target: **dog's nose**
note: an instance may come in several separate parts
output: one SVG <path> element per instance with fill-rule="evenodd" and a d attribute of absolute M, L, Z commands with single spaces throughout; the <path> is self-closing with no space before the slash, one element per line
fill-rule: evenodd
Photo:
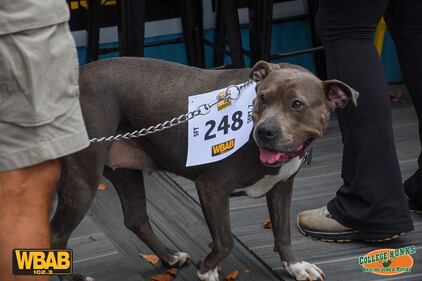
<path fill-rule="evenodd" d="M 263 122 L 257 129 L 257 134 L 260 139 L 264 141 L 274 139 L 278 134 L 279 130 L 275 123 L 275 121 L 271 120 L 270 120 Z"/>

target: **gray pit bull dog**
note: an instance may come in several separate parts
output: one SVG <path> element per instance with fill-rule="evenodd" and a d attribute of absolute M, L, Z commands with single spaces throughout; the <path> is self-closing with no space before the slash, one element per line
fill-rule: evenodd
<path fill-rule="evenodd" d="M 322 81 L 303 68 L 287 64 L 272 64 L 260 61 L 251 69 L 215 70 L 205 70 L 163 61 L 141 58 L 115 58 L 85 65 L 80 72 L 80 99 L 87 129 L 90 137 L 107 136 L 151 126 L 187 112 L 188 96 L 208 92 L 244 82 L 251 77 L 256 83 L 256 97 L 253 110 L 254 129 L 249 141 L 234 154 L 218 162 L 192 167 L 185 167 L 187 152 L 187 124 L 134 140 L 90 144 L 88 148 L 73 155 L 61 159 L 62 174 L 58 187 L 58 206 L 51 222 L 52 246 L 59 249 L 66 248 L 69 236 L 85 215 L 95 195 L 104 170 L 117 189 L 123 208 L 126 226 L 131 230 L 168 266 L 180 266 L 189 259 L 189 254 L 170 250 L 163 245 L 152 231 L 146 211 L 145 191 L 141 171 L 163 170 L 172 172 L 195 181 L 204 214 L 214 241 L 210 244 L 211 250 L 200 265 L 197 275 L 201 281 L 219 281 L 216 267 L 230 252 L 234 244 L 229 219 L 229 197 L 234 192 L 243 191 L 251 197 L 266 196 L 272 225 L 275 244 L 274 250 L 278 252 L 287 272 L 298 280 L 324 280 L 324 274 L 319 268 L 298 258 L 291 249 L 289 218 L 293 179 L 300 167 L 305 152 L 313 140 L 321 136 L 326 128 L 332 111 L 338 107 L 344 107 L 350 99 L 355 105 L 358 93 L 338 80 Z M 61 280 L 89 280 L 77 274 L 69 276 L 63 276 Z"/>

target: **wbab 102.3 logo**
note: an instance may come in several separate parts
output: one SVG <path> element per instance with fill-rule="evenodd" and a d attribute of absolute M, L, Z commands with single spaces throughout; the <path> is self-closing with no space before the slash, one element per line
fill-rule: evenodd
<path fill-rule="evenodd" d="M 16 275 L 63 275 L 72 274 L 73 255 L 71 250 L 61 250 L 39 249 L 15 249 L 13 252 L 13 273 Z"/>
<path fill-rule="evenodd" d="M 363 256 L 359 256 L 359 263 L 362 267 L 362 272 L 369 272 L 374 274 L 387 276 L 388 275 L 396 275 L 412 271 L 412 267 L 414 263 L 412 256 L 416 251 L 415 246 L 409 246 L 397 249 L 387 249 L 389 248 L 375 250 L 370 252 Z"/>

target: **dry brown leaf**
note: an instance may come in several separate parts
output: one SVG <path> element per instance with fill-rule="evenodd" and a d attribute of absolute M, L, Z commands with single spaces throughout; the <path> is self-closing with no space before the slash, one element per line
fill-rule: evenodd
<path fill-rule="evenodd" d="M 239 271 L 234 271 L 224 276 L 224 279 L 227 281 L 232 281 L 236 280 L 239 274 Z"/>
<path fill-rule="evenodd" d="M 219 264 L 217 267 L 217 272 L 222 272 L 223 270 L 221 266 Z"/>
<path fill-rule="evenodd" d="M 107 185 L 104 183 L 100 183 L 98 187 L 98 190 L 103 190 L 107 189 Z"/>
<path fill-rule="evenodd" d="M 394 91 L 396 92 L 390 92 L 390 97 L 395 98 L 401 98 L 403 96 L 403 92 L 399 91 Z"/>
<path fill-rule="evenodd" d="M 169 275 L 174 276 L 176 276 L 177 270 L 178 272 L 177 268 L 172 268 L 166 271 Z"/>
<path fill-rule="evenodd" d="M 270 219 L 265 219 L 263 225 L 265 229 L 270 229 L 272 228 L 272 224 Z"/>
<path fill-rule="evenodd" d="M 154 264 L 154 265 L 160 262 L 160 261 L 159 257 L 155 255 L 151 255 L 140 253 L 138 254 L 143 257 L 146 260 L 152 264 Z"/>
<path fill-rule="evenodd" d="M 403 92 L 398 91 L 396 92 L 391 92 L 389 95 L 392 101 L 392 102 L 399 103 L 405 103 L 405 99 L 403 97 Z"/>
<path fill-rule="evenodd" d="M 245 267 L 244 272 L 247 273 L 251 272 L 251 269 L 249 267 Z"/>
<path fill-rule="evenodd" d="M 173 279 L 171 275 L 165 274 L 164 275 L 160 275 L 150 276 L 150 279 L 153 281 L 172 281 Z"/>

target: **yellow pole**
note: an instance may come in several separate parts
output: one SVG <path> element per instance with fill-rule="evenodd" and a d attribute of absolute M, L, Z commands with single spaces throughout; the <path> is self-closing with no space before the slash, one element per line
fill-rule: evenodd
<path fill-rule="evenodd" d="M 385 33 L 387 26 L 386 28 L 386 24 L 383 18 L 381 18 L 381 19 L 377 26 L 375 34 L 374 43 L 376 48 L 379 55 L 380 56 L 381 56 L 383 47 Z"/>

